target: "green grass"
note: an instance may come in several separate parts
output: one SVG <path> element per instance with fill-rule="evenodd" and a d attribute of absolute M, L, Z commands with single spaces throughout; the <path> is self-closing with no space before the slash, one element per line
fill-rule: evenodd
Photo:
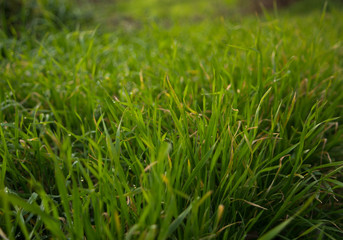
<path fill-rule="evenodd" d="M 127 30 L 115 26 L 110 32 L 104 28 L 47 33 L 40 40 L 24 33 L 18 40 L 1 35 L 0 78 L 0 236 L 6 239 L 47 239 L 192 239 L 340 239 L 343 235 L 343 175 L 343 120 L 343 10 L 330 2 L 326 8 L 322 6 L 305 14 L 275 11 L 259 16 L 231 17 L 212 12 L 209 16 L 193 19 L 194 9 L 186 8 L 189 14 L 168 12 L 168 17 L 156 7 L 157 15 L 136 15 L 134 27 Z M 122 2 L 117 14 L 126 14 L 122 10 L 130 6 Z M 204 9 L 213 7 L 210 2 L 202 1 Z"/>

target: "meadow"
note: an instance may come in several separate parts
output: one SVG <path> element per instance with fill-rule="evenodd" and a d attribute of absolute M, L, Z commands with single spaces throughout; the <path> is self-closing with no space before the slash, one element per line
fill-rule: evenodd
<path fill-rule="evenodd" d="M 56 19 L 49 16 L 49 20 L 17 34 L 13 28 L 8 35 L 1 29 L 0 38 L 0 236 L 5 239 L 324 239 L 343 239 L 343 233 L 343 36 L 343 6 L 339 1 L 317 1 L 311 9 L 309 0 L 301 1 L 285 9 L 270 9 L 260 13 L 239 13 L 235 4 L 222 1 L 146 1 L 130 0 L 114 4 L 100 3 L 86 7 L 82 11 L 93 11 L 93 24 L 81 24 L 71 27 L 61 24 L 58 29 L 49 24 Z"/>

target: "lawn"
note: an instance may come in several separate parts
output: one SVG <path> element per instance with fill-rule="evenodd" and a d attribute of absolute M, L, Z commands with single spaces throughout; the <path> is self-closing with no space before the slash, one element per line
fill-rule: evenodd
<path fill-rule="evenodd" d="M 285 9 L 273 9 L 257 14 L 242 11 L 235 3 L 216 0 L 183 1 L 129 0 L 110 4 L 103 2 L 81 7 L 81 11 L 91 13 L 92 23 L 81 22 L 72 28 L 62 24 L 58 29 L 48 24 L 9 34 L 0 32 L 0 237 L 7 239 L 343 239 L 343 7 L 339 1 L 301 1 Z"/>

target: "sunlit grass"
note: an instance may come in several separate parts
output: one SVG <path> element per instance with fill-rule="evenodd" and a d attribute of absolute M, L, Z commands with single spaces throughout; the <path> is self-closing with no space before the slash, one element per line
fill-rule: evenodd
<path fill-rule="evenodd" d="M 217 16 L 203 20 L 176 21 L 167 26 L 157 19 L 144 18 L 132 32 L 117 28 L 109 33 L 101 30 L 67 31 L 49 34 L 38 40 L 26 35 L 16 40 L 1 36 L 0 79 L 0 156 L 1 160 L 0 185 L 0 236 L 10 238 L 40 239 L 44 238 L 99 239 L 255 239 L 260 237 L 264 239 L 339 239 L 343 233 L 342 203 L 343 135 L 342 121 L 343 17 L 341 10 L 326 8 L 304 15 L 293 15 L 275 12 L 232 21 L 228 16 Z M 176 20 L 181 16 L 171 15 Z"/>

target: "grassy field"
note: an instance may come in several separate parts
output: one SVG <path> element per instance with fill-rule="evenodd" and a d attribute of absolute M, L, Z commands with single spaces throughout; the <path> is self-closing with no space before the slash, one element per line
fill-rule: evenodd
<path fill-rule="evenodd" d="M 263 239 L 343 239 L 343 233 L 343 28 L 343 7 L 334 1 L 320 2 L 311 9 L 301 2 L 284 11 L 272 10 L 261 15 L 238 14 L 233 5 L 222 1 L 144 1 L 132 0 L 111 5 L 100 3 L 92 7 L 95 21 L 92 25 L 47 32 L 38 37 L 34 34 L 22 32 L 20 37 L 8 37 L 1 31 L 0 42 L 0 236 L 5 239 Z"/>

